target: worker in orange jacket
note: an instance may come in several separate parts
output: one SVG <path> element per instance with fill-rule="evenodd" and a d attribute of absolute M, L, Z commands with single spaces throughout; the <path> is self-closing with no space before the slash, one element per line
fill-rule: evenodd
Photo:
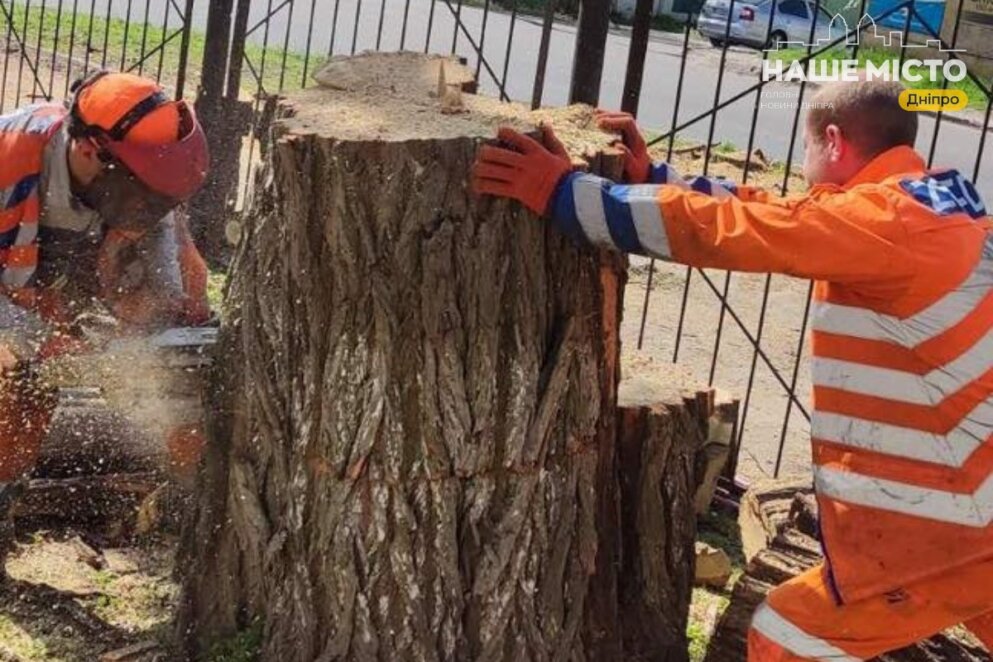
<path fill-rule="evenodd" d="M 52 104 L 31 105 L 0 117 L 0 578 L 4 557 L 12 542 L 11 510 L 23 486 L 22 479 L 33 467 L 55 406 L 55 395 L 37 377 L 38 362 L 63 352 L 86 348 L 76 322 L 97 300 L 124 324 L 134 328 L 204 322 L 209 313 L 206 301 L 206 268 L 185 227 L 172 210 L 195 193 L 205 180 L 208 164 L 207 140 L 191 109 L 182 101 L 173 101 L 157 83 L 131 74 L 99 72 L 76 84 L 69 108 Z"/>
<path fill-rule="evenodd" d="M 955 170 L 928 171 L 914 148 L 917 116 L 899 107 L 900 84 L 862 81 L 823 87 L 808 112 L 805 135 L 805 175 L 812 186 L 805 195 L 781 197 L 752 188 L 707 178 L 683 179 L 666 164 L 653 164 L 630 116 L 602 114 L 601 126 L 623 132 L 628 186 L 576 171 L 549 127 L 543 144 L 504 128 L 499 137 L 511 147 L 483 146 L 474 170 L 474 187 L 481 193 L 514 198 L 576 237 L 602 246 L 700 267 L 785 274 L 816 280 L 813 308 L 813 384 L 812 447 L 825 564 L 775 589 L 755 613 L 749 637 L 749 661 L 864 660 L 910 644 L 962 622 L 993 651 L 993 281 L 993 225 L 974 186 Z"/>

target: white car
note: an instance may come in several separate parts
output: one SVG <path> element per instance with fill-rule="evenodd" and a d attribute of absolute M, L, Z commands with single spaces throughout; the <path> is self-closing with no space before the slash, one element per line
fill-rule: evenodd
<path fill-rule="evenodd" d="M 728 13 L 732 0 L 706 0 L 697 19 L 697 30 L 716 46 L 721 46 L 726 39 L 729 43 L 749 45 L 758 48 L 775 48 L 807 45 L 811 35 L 811 25 L 816 11 L 817 17 L 814 35 L 814 43 L 819 39 L 828 39 L 831 35 L 831 24 L 836 18 L 812 0 L 778 0 L 771 29 L 769 23 L 773 0 L 760 0 L 753 2 L 737 0 L 733 2 L 733 15 L 728 26 Z M 844 34 L 846 30 L 842 29 L 832 36 L 836 39 Z"/>

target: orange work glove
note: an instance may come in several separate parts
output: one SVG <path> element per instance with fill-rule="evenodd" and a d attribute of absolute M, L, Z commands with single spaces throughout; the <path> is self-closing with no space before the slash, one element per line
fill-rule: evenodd
<path fill-rule="evenodd" d="M 623 151 L 624 157 L 625 174 L 629 183 L 636 184 L 642 184 L 649 181 L 652 164 L 647 145 L 638 127 L 634 117 L 630 113 L 597 110 L 596 117 L 600 128 L 606 131 L 619 132 L 622 138 L 613 145 Z"/>
<path fill-rule="evenodd" d="M 508 147 L 482 146 L 473 169 L 473 190 L 477 193 L 511 198 L 517 200 L 539 215 L 544 215 L 559 183 L 572 169 L 572 163 L 564 147 L 549 125 L 541 125 L 543 144 L 529 137 L 508 128 L 500 128 L 498 138 Z"/>

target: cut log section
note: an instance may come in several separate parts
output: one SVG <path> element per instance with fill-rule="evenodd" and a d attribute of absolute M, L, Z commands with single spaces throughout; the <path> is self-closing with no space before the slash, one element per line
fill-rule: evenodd
<path fill-rule="evenodd" d="M 736 662 L 745 659 L 747 634 L 752 614 L 768 593 L 776 586 L 817 565 L 822 560 L 820 544 L 816 538 L 817 507 L 809 479 L 765 480 L 753 486 L 742 500 L 739 519 L 745 555 L 749 562 L 746 572 L 735 586 L 729 606 L 718 623 L 705 662 Z M 879 660 L 887 662 L 977 662 L 989 660 L 988 653 L 952 635 L 941 635 L 911 647 L 882 656 Z"/>
<path fill-rule="evenodd" d="M 679 398 L 671 398 L 668 405 L 640 379 L 622 381 L 619 397 L 618 451 L 623 561 L 619 584 L 625 659 L 683 661 L 687 653 L 686 628 L 694 578 L 696 523 L 693 498 L 697 488 L 695 465 L 697 454 L 707 436 L 706 423 Z"/>

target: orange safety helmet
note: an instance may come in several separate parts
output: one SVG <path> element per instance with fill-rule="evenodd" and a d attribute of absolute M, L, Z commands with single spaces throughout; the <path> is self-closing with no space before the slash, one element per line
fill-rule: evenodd
<path fill-rule="evenodd" d="M 71 137 L 93 139 L 98 146 L 126 168 L 151 191 L 179 203 L 189 199 L 204 184 L 209 164 L 209 154 L 205 135 L 192 109 L 183 100 L 173 101 L 156 82 L 133 74 L 99 71 L 73 84 L 69 130 Z"/>

